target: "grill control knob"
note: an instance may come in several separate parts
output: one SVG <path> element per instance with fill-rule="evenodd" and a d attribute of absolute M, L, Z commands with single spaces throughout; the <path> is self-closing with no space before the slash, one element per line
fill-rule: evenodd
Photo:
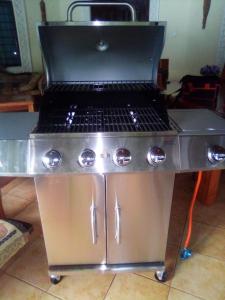
<path fill-rule="evenodd" d="M 78 159 L 78 161 L 81 167 L 90 167 L 94 165 L 95 163 L 96 155 L 94 151 L 90 149 L 84 149 L 81 153 Z"/>
<path fill-rule="evenodd" d="M 214 164 L 221 162 L 224 162 L 225 160 L 225 148 L 222 147 L 217 145 L 215 145 L 211 147 L 208 150 L 208 158 L 211 163 Z"/>
<path fill-rule="evenodd" d="M 125 166 L 129 164 L 131 162 L 132 158 L 131 154 L 129 150 L 125 148 L 119 148 L 118 150 L 117 148 L 115 155 L 114 153 L 113 159 L 114 163 L 118 166 Z"/>
<path fill-rule="evenodd" d="M 147 160 L 149 164 L 153 166 L 157 166 L 165 162 L 166 158 L 166 155 L 164 151 L 160 148 L 155 146 L 156 147 L 152 147 L 149 151 L 147 155 Z"/>
<path fill-rule="evenodd" d="M 51 150 L 47 152 L 42 158 L 43 165 L 48 169 L 53 169 L 59 167 L 62 161 L 62 159 L 61 155 L 58 151 L 54 150 Z"/>

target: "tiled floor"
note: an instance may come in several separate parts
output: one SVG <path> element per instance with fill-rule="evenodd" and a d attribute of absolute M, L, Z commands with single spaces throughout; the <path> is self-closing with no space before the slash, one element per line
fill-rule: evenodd
<path fill-rule="evenodd" d="M 175 274 L 166 284 L 161 284 L 156 281 L 152 272 L 147 272 L 116 274 L 101 274 L 86 272 L 77 273 L 72 276 L 65 277 L 58 285 L 52 285 L 49 280 L 47 272 L 47 261 L 40 223 L 34 187 L 32 179 L 16 179 L 3 189 L 3 203 L 7 216 L 30 222 L 34 225 L 34 231 L 31 242 L 0 272 L 0 299 L 9 300 L 43 299 L 48 300 L 60 299 L 75 300 L 104 300 L 140 300 L 144 299 L 151 300 L 195 300 L 199 299 L 210 300 L 225 300 L 225 175 L 222 179 L 220 192 L 217 203 L 209 208 L 197 203 L 194 214 L 193 233 L 191 241 L 191 246 L 194 254 L 192 258 L 183 262 L 178 259 L 179 250 L 183 242 L 189 201 L 191 196 L 194 180 L 192 174 L 183 174 L 176 177 L 170 224 L 166 263 L 172 275 L 175 269 Z"/>

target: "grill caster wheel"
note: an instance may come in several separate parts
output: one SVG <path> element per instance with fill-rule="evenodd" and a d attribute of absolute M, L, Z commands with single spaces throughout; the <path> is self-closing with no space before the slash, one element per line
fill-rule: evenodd
<path fill-rule="evenodd" d="M 168 272 L 166 271 L 156 271 L 154 277 L 155 275 L 156 280 L 160 282 L 166 282 L 168 278 Z"/>
<path fill-rule="evenodd" d="M 61 281 L 62 277 L 58 275 L 51 275 L 50 278 L 51 283 L 55 285 L 59 283 Z"/>

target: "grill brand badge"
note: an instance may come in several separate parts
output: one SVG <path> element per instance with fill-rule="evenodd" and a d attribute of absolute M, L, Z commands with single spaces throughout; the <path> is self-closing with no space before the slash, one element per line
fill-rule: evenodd
<path fill-rule="evenodd" d="M 106 51 L 109 47 L 109 45 L 106 41 L 102 40 L 100 40 L 96 45 L 96 49 L 101 52 L 102 52 Z"/>
<path fill-rule="evenodd" d="M 109 159 L 110 157 L 110 153 L 106 152 L 108 151 L 102 151 L 104 152 L 100 153 L 100 158 L 103 159 Z"/>

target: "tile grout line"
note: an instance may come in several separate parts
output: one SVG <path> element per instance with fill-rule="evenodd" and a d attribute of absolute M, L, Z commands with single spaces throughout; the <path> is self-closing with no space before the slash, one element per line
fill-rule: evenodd
<path fill-rule="evenodd" d="M 225 263 L 225 259 L 220 258 L 208 255 L 204 254 L 198 252 L 193 250 L 193 253 L 206 257 L 214 259 L 220 262 L 221 262 Z"/>
<path fill-rule="evenodd" d="M 144 275 L 143 275 L 136 273 L 131 273 L 135 275 L 146 279 L 152 281 L 157 284 L 166 286 L 167 288 L 168 286 L 168 291 L 167 298 L 168 300 L 170 289 L 171 289 L 171 285 L 169 284 L 164 283 L 166 282 L 158 282 L 158 281 Z"/>
<path fill-rule="evenodd" d="M 15 279 L 21 282 L 22 282 L 27 285 L 32 286 L 32 287 L 37 289 L 43 292 L 47 293 L 46 290 L 43 289 L 29 282 L 28 282 L 21 278 L 18 278 L 17 276 L 6 273 L 5 273 L 6 275 Z"/>
<path fill-rule="evenodd" d="M 3 194 L 7 194 L 11 192 L 13 189 L 18 188 L 18 186 L 19 186 L 24 183 L 22 182 L 17 183 L 13 182 L 15 183 L 12 182 L 15 181 L 19 178 L 17 177 L 18 178 L 14 179 L 4 186 L 2 188 Z M 9 185 L 11 185 L 13 186 L 9 188 Z M 5 189 L 8 191 L 4 191 Z M 7 187 L 8 185 L 8 189 Z"/>
<path fill-rule="evenodd" d="M 49 291 L 51 287 L 53 284 L 51 283 L 46 292 L 49 293 Z M 63 278 L 63 276 L 61 276 L 61 281 Z M 50 281 L 50 276 L 49 279 Z M 49 275 L 48 274 L 48 276 L 49 276 Z M 59 283 L 60 283 L 60 282 L 59 281 Z"/>
<path fill-rule="evenodd" d="M 225 224 L 223 228 L 223 225 L 210 224 L 203 221 L 203 222 L 198 220 L 194 220 L 193 218 L 193 223 L 196 223 L 210 226 L 211 227 L 216 228 L 225 229 Z"/>
<path fill-rule="evenodd" d="M 61 300 L 65 300 L 65 298 L 62 298 L 53 294 L 49 292 L 44 291 L 46 292 L 43 293 L 51 296 L 57 299 Z M 49 287 L 48 291 L 50 289 Z M 51 287 L 51 286 L 50 285 L 50 287 Z"/>
<path fill-rule="evenodd" d="M 221 258 L 210 255 L 200 253 L 200 252 L 194 250 L 196 245 L 200 243 L 205 239 L 204 236 L 203 238 L 199 238 L 198 241 L 194 246 L 190 245 L 190 247 L 192 250 L 192 252 L 203 256 L 215 259 L 219 261 L 225 262 L 225 258 Z M 225 231 L 225 228 L 222 228 L 217 226 L 204 223 L 203 223 L 196 221 L 193 220 L 193 222 L 198 224 L 202 225 L 202 224 L 206 226 L 211 227 L 210 229 L 212 230 L 209 234 L 210 234 L 214 231 L 213 230 L 218 229 L 224 231 Z M 181 249 L 180 245 L 179 247 L 179 251 Z M 183 242 L 183 237 L 182 239 L 182 241 L 181 246 Z M 185 227 L 186 229 L 186 225 L 185 223 Z"/>
<path fill-rule="evenodd" d="M 118 274 L 115 274 L 111 282 L 105 295 L 103 299 L 104 300 L 105 300 L 113 283 L 117 275 Z"/>
<path fill-rule="evenodd" d="M 6 196 L 12 196 L 20 199 L 27 200 L 32 200 L 32 201 L 36 199 L 36 195 L 34 195 L 31 197 L 21 196 L 20 194 L 14 193 L 16 194 L 12 193 L 8 192 L 8 193 L 3 194 L 3 198 Z"/>
<path fill-rule="evenodd" d="M 190 293 L 191 292 L 187 292 L 181 289 L 173 287 L 171 287 L 171 288 L 181 292 L 188 295 L 192 296 L 200 300 L 207 300 L 207 299 L 200 297 Z"/>
<path fill-rule="evenodd" d="M 152 281 L 160 285 L 163 285 L 170 288 L 168 289 L 170 290 L 172 279 L 172 278 L 169 279 L 165 282 L 160 282 L 156 279 L 151 278 L 141 274 L 135 273 L 131 273 L 141 277 Z"/>
<path fill-rule="evenodd" d="M 14 214 L 10 217 L 6 217 L 9 218 L 15 218 L 26 209 L 29 205 L 33 204 L 36 200 L 33 199 L 31 203 L 28 204 L 22 208 L 14 215 Z M 25 198 L 21 198 L 19 199 L 23 199 Z"/>
<path fill-rule="evenodd" d="M 170 289 L 171 291 L 171 286 L 169 285 L 168 293 L 167 298 L 167 300 L 169 299 Z"/>
<path fill-rule="evenodd" d="M 137 273 L 131 273 L 133 274 L 140 277 L 150 280 L 157 283 L 162 284 L 166 286 L 170 286 L 171 285 L 164 283 L 166 282 L 160 282 L 155 279 L 153 279 L 149 277 L 148 277 L 145 275 L 144 275 Z"/>
<path fill-rule="evenodd" d="M 27 193 L 27 192 L 22 189 L 18 189 L 20 190 L 16 192 L 17 191 L 12 192 L 12 190 L 9 190 L 9 191 L 5 193 L 3 191 L 3 198 L 7 196 L 11 196 L 16 197 L 22 199 L 30 200 L 30 198 L 34 199 L 35 198 L 37 197 L 35 189 L 33 194 L 33 191 L 31 197 L 29 197 L 25 196 L 30 193 L 31 195 L 31 191 Z M 25 194 L 22 197 L 20 193 L 17 192 L 21 192 Z"/>

